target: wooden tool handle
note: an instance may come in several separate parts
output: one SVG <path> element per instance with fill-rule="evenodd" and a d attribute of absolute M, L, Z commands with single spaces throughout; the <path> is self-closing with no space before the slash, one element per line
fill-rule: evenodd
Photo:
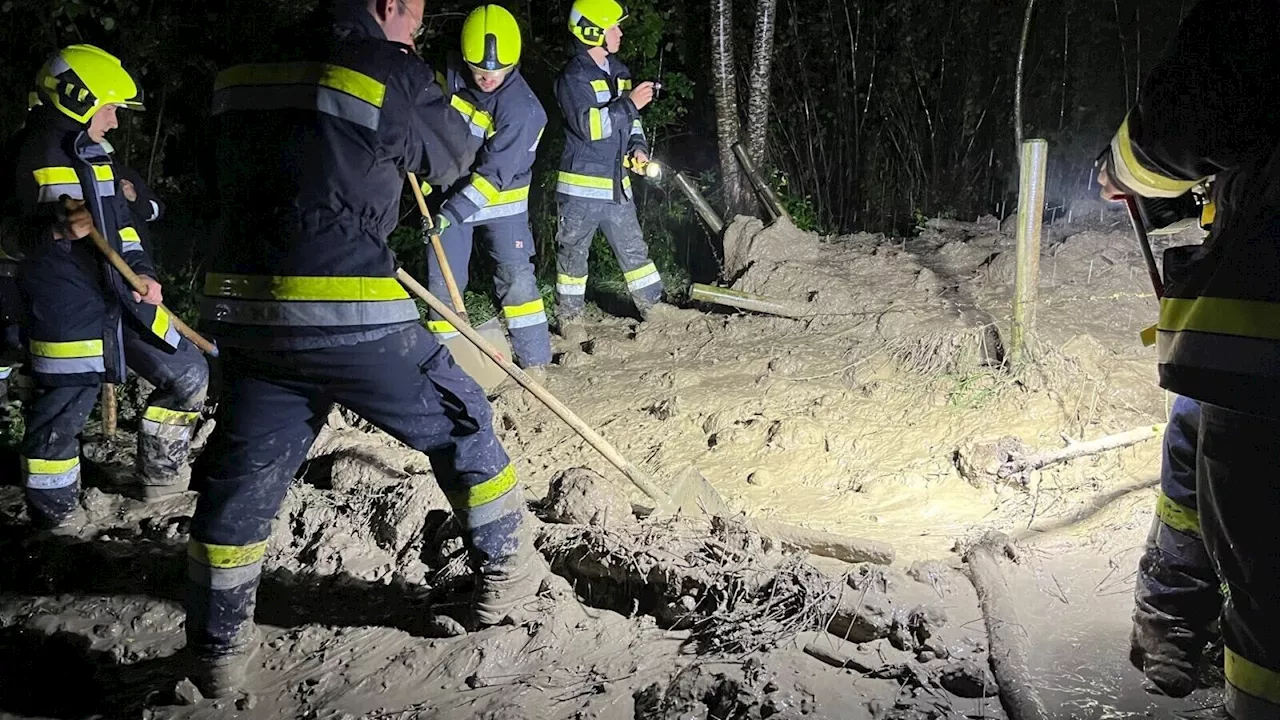
<path fill-rule="evenodd" d="M 112 247 L 96 227 L 90 227 L 90 239 L 100 252 L 106 257 L 108 261 L 125 279 L 134 290 L 140 294 L 147 294 L 149 287 L 148 283 L 135 273 L 125 260 Z M 217 357 L 219 353 L 217 347 L 183 322 L 177 315 L 162 304 L 158 307 L 168 314 L 172 323 L 179 333 L 211 357 Z"/>
<path fill-rule="evenodd" d="M 443 276 L 450 299 L 458 314 L 463 318 L 467 318 L 467 312 L 442 244 L 439 233 L 435 229 L 433 221 L 418 179 L 415 173 L 409 172 L 408 179 L 422 216 L 427 226 L 430 239 L 436 258 Z"/>
<path fill-rule="evenodd" d="M 1163 299 L 1164 289 L 1162 278 L 1159 272 L 1147 232 L 1135 196 L 1125 195 L 1125 201 L 1132 227 L 1139 243 L 1153 288 L 1158 299 Z"/>
<path fill-rule="evenodd" d="M 629 479 L 632 483 L 649 497 L 661 504 L 665 504 L 668 498 L 643 471 L 623 457 L 610 443 L 588 426 L 580 418 L 548 391 L 512 362 L 508 360 L 479 334 L 404 270 L 400 268 L 396 275 L 403 285 L 426 302 L 430 307 L 455 326 L 458 331 L 554 413 Z"/>

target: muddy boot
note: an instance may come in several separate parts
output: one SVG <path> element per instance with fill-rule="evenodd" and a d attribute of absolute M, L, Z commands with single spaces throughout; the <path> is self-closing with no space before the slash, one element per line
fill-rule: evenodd
<path fill-rule="evenodd" d="M 570 343 L 579 344 L 586 342 L 588 339 L 584 319 L 580 316 L 575 316 L 561 320 L 559 330 L 560 334 L 565 341 Z"/>
<path fill-rule="evenodd" d="M 665 302 L 659 302 L 650 306 L 640 308 L 641 317 L 643 322 L 670 323 L 686 321 L 698 313 L 694 310 L 686 310 Z"/>
<path fill-rule="evenodd" d="M 548 374 L 547 366 L 542 365 L 525 368 L 522 368 L 527 375 L 540 385 L 545 385 Z"/>
<path fill-rule="evenodd" d="M 64 539 L 85 539 L 92 535 L 97 528 L 89 522 L 87 512 L 77 504 L 75 510 L 67 517 L 55 524 L 37 525 L 34 533 L 25 540 L 27 544 L 37 543 L 57 538 Z"/>
<path fill-rule="evenodd" d="M 516 553 L 484 569 L 479 577 L 476 590 L 474 617 L 476 626 L 480 628 L 504 624 L 513 625 L 522 624 L 535 617 L 536 596 L 550 570 L 542 556 L 535 550 L 532 538 L 532 518 L 526 517 L 520 528 L 519 548 Z"/>
<path fill-rule="evenodd" d="M 1163 694 L 1173 698 L 1184 698 L 1198 688 L 1196 658 L 1191 657 L 1178 644 L 1171 642 L 1157 630 L 1140 621 L 1135 621 L 1131 637 L 1130 661 Z"/>
<path fill-rule="evenodd" d="M 247 638 L 230 653 L 213 656 L 187 650 L 187 675 L 204 697 L 212 699 L 236 696 L 243 693 L 248 668 L 260 648 L 261 636 L 256 626 L 252 626 L 246 634 Z"/>

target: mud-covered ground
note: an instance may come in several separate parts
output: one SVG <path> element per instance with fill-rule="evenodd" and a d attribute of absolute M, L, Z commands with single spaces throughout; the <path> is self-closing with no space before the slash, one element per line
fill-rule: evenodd
<path fill-rule="evenodd" d="M 1194 717 L 1217 701 L 1211 688 L 1180 702 L 1150 695 L 1126 660 L 1133 576 L 1153 505 L 1159 446 L 1156 440 L 1026 474 L 998 473 L 1003 460 L 1164 421 L 1167 400 L 1155 383 L 1153 350 L 1141 346 L 1137 332 L 1154 321 L 1156 306 L 1134 243 L 1123 232 L 1053 228 L 1044 251 L 1035 365 L 1011 371 L 1002 365 L 1012 278 L 1012 237 L 991 223 L 938 222 L 910 240 L 867 235 L 825 238 L 739 219 L 726 235 L 724 266 L 734 288 L 787 303 L 802 319 L 743 314 L 703 305 L 647 323 L 597 315 L 582 345 L 559 344 L 548 387 L 668 491 L 691 465 L 706 475 L 731 508 L 719 520 L 646 517 L 653 504 L 528 394 L 508 387 L 494 397 L 495 423 L 540 518 L 539 548 L 556 573 L 535 602 L 536 621 L 456 638 L 431 637 L 430 608 L 466 600 L 462 547 L 424 457 L 335 411 L 276 522 L 257 618 L 266 635 L 245 697 L 213 703 L 192 694 L 173 655 L 182 646 L 183 543 L 193 497 L 144 506 L 120 492 L 130 473 L 129 422 L 113 443 L 88 434 L 86 507 L 97 529 L 84 541 L 25 542 L 19 487 L 0 487 L 0 714 L 17 717 L 104 718 L 1003 718 L 987 663 L 987 637 L 976 597 L 955 547 L 995 529 L 1022 544 L 1021 563 L 1003 565 L 1032 648 L 1032 675 L 1056 718 Z M 760 520 L 890 543 L 898 552 L 893 566 L 845 563 L 757 533 Z"/>

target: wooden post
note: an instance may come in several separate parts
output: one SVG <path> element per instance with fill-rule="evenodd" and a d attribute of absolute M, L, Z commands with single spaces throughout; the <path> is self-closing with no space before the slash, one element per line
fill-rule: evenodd
<path fill-rule="evenodd" d="M 1016 251 L 1016 268 L 1011 341 L 1011 358 L 1015 364 L 1024 364 L 1032 360 L 1032 341 L 1034 336 L 1039 285 L 1039 269 L 1048 143 L 1041 138 L 1024 141 L 1021 148 L 1020 181 Z"/>
<path fill-rule="evenodd" d="M 701 218 L 716 236 L 722 235 L 724 228 L 724 222 L 689 178 L 682 172 L 677 172 L 675 178 L 676 185 L 681 190 L 691 203 Z"/>

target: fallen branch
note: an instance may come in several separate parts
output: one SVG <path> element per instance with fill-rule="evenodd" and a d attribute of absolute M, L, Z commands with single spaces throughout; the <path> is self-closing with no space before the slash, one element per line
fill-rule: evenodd
<path fill-rule="evenodd" d="M 1027 659 L 1027 633 L 1018 620 L 1015 605 L 997 560 L 997 553 L 1013 559 L 1016 555 L 1007 537 L 998 533 L 990 533 L 962 554 L 970 570 L 970 578 L 976 590 L 987 626 L 992 670 L 998 685 L 1001 702 L 1010 720 L 1049 720 L 1047 709 L 1032 682 Z"/>
<path fill-rule="evenodd" d="M 746 527 L 762 535 L 805 550 L 813 555 L 837 559 L 850 563 L 869 563 L 889 565 L 896 559 L 896 550 L 892 545 L 883 542 L 850 537 L 827 532 L 809 529 L 769 520 L 747 518 L 743 521 Z"/>
<path fill-rule="evenodd" d="M 851 655 L 832 647 L 825 647 L 816 643 L 807 643 L 802 651 L 828 665 L 840 669 L 851 669 L 863 675 L 871 674 L 876 669 L 860 661 Z M 830 642 L 845 644 L 842 640 L 835 638 Z"/>
<path fill-rule="evenodd" d="M 761 313 L 796 319 L 805 319 L 815 314 L 811 311 L 797 307 L 791 303 L 739 291 L 703 284 L 696 283 L 691 286 L 690 296 L 693 300 L 732 307 L 753 312 Z"/>
<path fill-rule="evenodd" d="M 1167 423 L 1146 426 L 1089 441 L 1069 444 L 1067 447 L 1038 453 L 1013 457 L 998 468 L 997 476 L 1002 479 L 1016 476 L 1062 462 L 1129 446 L 1162 436 Z"/>

